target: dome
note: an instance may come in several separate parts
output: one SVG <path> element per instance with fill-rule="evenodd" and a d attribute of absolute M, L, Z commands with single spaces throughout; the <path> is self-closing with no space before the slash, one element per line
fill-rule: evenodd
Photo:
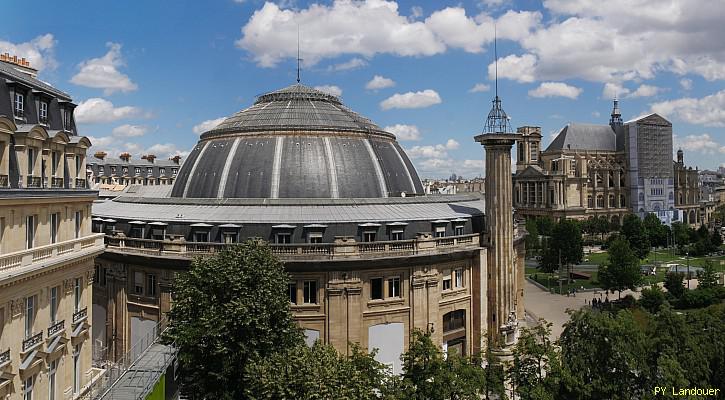
<path fill-rule="evenodd" d="M 171 193 L 171 197 L 196 198 L 379 198 L 423 193 L 422 185 L 413 165 L 392 134 L 384 131 L 370 120 L 349 109 L 337 97 L 303 85 L 297 84 L 259 96 L 252 106 L 236 113 L 202 135 L 180 170 Z"/>

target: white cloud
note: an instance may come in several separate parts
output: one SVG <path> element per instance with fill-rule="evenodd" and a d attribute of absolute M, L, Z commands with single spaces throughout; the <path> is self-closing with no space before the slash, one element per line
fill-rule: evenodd
<path fill-rule="evenodd" d="M 391 79 L 379 75 L 375 75 L 366 85 L 365 88 L 369 90 L 376 90 L 395 86 L 395 82 Z"/>
<path fill-rule="evenodd" d="M 78 85 L 94 88 L 104 89 L 104 94 L 109 95 L 117 91 L 124 92 L 134 91 L 139 87 L 126 75 L 118 71 L 118 67 L 124 66 L 125 63 L 121 55 L 121 44 L 108 42 L 106 46 L 110 49 L 104 56 L 84 61 L 79 64 L 80 71 L 72 77 L 71 82 Z"/>
<path fill-rule="evenodd" d="M 708 133 L 698 135 L 689 135 L 679 139 L 678 135 L 674 137 L 674 147 L 683 149 L 689 151 L 693 151 L 708 154 L 714 154 L 717 152 L 725 154 L 725 146 L 722 145 L 716 142 Z"/>
<path fill-rule="evenodd" d="M 602 115 L 601 114 L 599 111 L 593 111 L 591 114 L 593 117 L 598 118 Z"/>
<path fill-rule="evenodd" d="M 542 98 L 547 97 L 565 97 L 571 99 L 575 99 L 582 93 L 582 89 L 560 82 L 543 82 L 535 89 L 529 90 L 528 95 L 532 97 Z"/>
<path fill-rule="evenodd" d="M 148 127 L 140 125 L 135 125 L 125 124 L 112 129 L 112 136 L 117 137 L 139 137 L 144 135 L 148 131 Z"/>
<path fill-rule="evenodd" d="M 701 98 L 683 98 L 655 103 L 651 104 L 651 109 L 655 112 L 671 118 L 677 118 L 683 121 L 693 124 L 716 127 L 725 127 L 725 89 L 718 92 Z"/>
<path fill-rule="evenodd" d="M 226 119 L 226 117 L 221 117 L 214 119 L 206 120 L 194 126 L 192 130 L 195 134 L 199 135 L 214 128 Z"/>
<path fill-rule="evenodd" d="M 24 58 L 30 62 L 32 68 L 39 70 L 52 70 L 56 68 L 58 64 L 54 57 L 54 49 L 56 41 L 51 33 L 38 36 L 28 42 L 16 43 L 0 40 L 0 53 L 7 53 L 11 56 L 15 55 L 19 58 Z"/>
<path fill-rule="evenodd" d="M 414 20 L 423 16 L 423 11 L 422 7 L 418 6 L 412 6 L 411 9 L 411 16 Z"/>
<path fill-rule="evenodd" d="M 421 177 L 426 178 L 448 177 L 452 173 L 462 176 L 469 177 L 482 176 L 484 173 L 484 159 L 465 159 L 461 160 L 450 158 L 429 158 L 422 160 L 415 160 L 416 167 Z"/>
<path fill-rule="evenodd" d="M 535 69 L 537 62 L 536 57 L 530 54 L 524 54 L 523 56 L 511 55 L 504 57 L 498 59 L 498 77 L 510 79 L 523 83 L 535 82 Z M 496 63 L 491 63 L 488 67 L 488 74 L 490 79 L 494 79 L 496 75 Z"/>
<path fill-rule="evenodd" d="M 469 92 L 472 93 L 486 92 L 490 90 L 490 85 L 483 83 L 476 83 L 470 90 L 469 88 Z"/>
<path fill-rule="evenodd" d="M 332 72 L 351 70 L 357 69 L 368 65 L 367 61 L 356 57 L 346 62 L 333 65 L 328 67 L 328 71 L 334 71 Z"/>
<path fill-rule="evenodd" d="M 411 158 L 418 159 L 424 158 L 433 159 L 444 159 L 448 158 L 448 151 L 457 149 L 461 146 L 455 139 L 448 139 L 445 144 L 428 145 L 420 146 L 415 146 L 405 151 Z"/>
<path fill-rule="evenodd" d="M 687 78 L 684 78 L 679 81 L 680 86 L 685 90 L 691 90 L 692 88 L 692 84 L 693 84 L 692 80 Z"/>
<path fill-rule="evenodd" d="M 396 136 L 399 141 L 416 141 L 421 139 L 419 129 L 414 125 L 396 124 L 391 126 L 387 126 L 383 128 L 384 131 L 392 133 Z"/>
<path fill-rule="evenodd" d="M 445 146 L 447 150 L 454 150 L 459 148 L 460 146 L 460 145 L 456 140 L 452 139 L 448 139 Z"/>
<path fill-rule="evenodd" d="M 650 85 L 642 84 L 633 92 L 628 95 L 628 97 L 634 97 L 632 98 L 641 97 L 648 97 L 655 96 L 661 93 L 666 89 L 659 87 Z"/>
<path fill-rule="evenodd" d="M 380 105 L 383 110 L 387 110 L 395 108 L 409 109 L 416 108 L 424 108 L 443 102 L 437 92 L 431 89 L 426 89 L 426 90 L 415 92 L 409 92 L 401 94 L 397 93 L 381 102 Z"/>
<path fill-rule="evenodd" d="M 153 154 L 160 158 L 165 158 L 179 155 L 183 158 L 188 156 L 191 151 L 180 149 L 174 144 L 170 143 L 158 143 L 147 146 L 134 142 L 125 142 L 121 139 L 113 136 L 97 137 L 89 136 L 92 146 L 88 153 L 89 154 L 99 151 L 103 151 L 112 157 L 117 157 L 123 152 L 127 152 L 131 154 L 133 158 L 140 159 L 141 155 Z"/>
<path fill-rule="evenodd" d="M 337 86 L 333 85 L 322 85 L 318 86 L 315 86 L 314 88 L 323 92 L 336 96 L 341 96 L 343 92 L 341 88 Z"/>
<path fill-rule="evenodd" d="M 433 12 L 425 21 L 415 20 L 422 16 L 422 9 L 413 7 L 411 18 L 401 15 L 396 1 L 374 0 L 354 1 L 338 0 L 329 5 L 313 4 L 304 9 L 287 9 L 270 1 L 254 13 L 242 30 L 242 37 L 236 41 L 236 46 L 249 52 L 260 66 L 271 67 L 286 58 L 295 58 L 297 53 L 296 43 L 298 26 L 302 27 L 301 46 L 307 64 L 312 65 L 325 58 L 332 58 L 347 54 L 357 54 L 367 58 L 380 54 L 391 54 L 401 56 L 429 56 L 445 52 L 450 47 L 476 53 L 482 52 L 493 39 L 493 19 L 485 13 L 468 17 L 463 7 L 450 7 Z M 531 30 L 540 23 L 542 13 L 525 11 L 509 11 L 497 19 L 499 38 L 517 40 L 529 35 Z"/>
<path fill-rule="evenodd" d="M 602 96 L 603 98 L 608 99 L 620 98 L 626 96 L 630 91 L 630 90 L 618 84 L 609 82 L 604 85 Z"/>
<path fill-rule="evenodd" d="M 141 109 L 137 107 L 129 106 L 115 107 L 112 102 L 101 98 L 91 98 L 79 103 L 74 112 L 76 122 L 80 124 L 105 123 L 117 121 L 123 119 L 142 117 L 149 117 L 149 113 L 143 113 Z"/>

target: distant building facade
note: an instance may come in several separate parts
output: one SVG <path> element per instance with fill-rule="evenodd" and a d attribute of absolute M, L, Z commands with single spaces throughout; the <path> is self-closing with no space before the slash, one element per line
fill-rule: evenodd
<path fill-rule="evenodd" d="M 517 142 L 517 161 L 514 179 L 514 205 L 519 216 L 528 217 L 547 215 L 557 218 L 587 219 L 596 216 L 601 216 L 619 224 L 626 213 L 634 213 L 642 217 L 648 213 L 654 213 L 665 223 L 681 221 L 685 212 L 689 213 L 697 204 L 684 197 L 679 209 L 674 193 L 691 193 L 694 189 L 683 164 L 672 163 L 672 124 L 657 114 L 650 114 L 623 123 L 616 99 L 609 125 L 598 125 L 571 123 L 564 127 L 545 150 L 541 150 L 541 131 L 539 127 L 525 126 L 517 129 L 521 137 Z M 675 168 L 685 179 L 675 180 Z"/>
<path fill-rule="evenodd" d="M 470 193 L 484 193 L 485 180 L 484 178 L 462 179 L 458 178 L 453 180 L 449 179 L 445 180 L 425 179 L 422 181 L 425 194 L 447 194 Z"/>
<path fill-rule="evenodd" d="M 674 170 L 675 204 L 676 209 L 681 212 L 681 222 L 690 225 L 699 225 L 703 219 L 703 215 L 701 215 L 701 194 L 698 168 L 692 170 L 692 167 L 686 167 L 684 163 L 684 156 L 683 152 L 680 148 L 677 152 L 677 161 L 673 162 Z"/>
<path fill-rule="evenodd" d="M 74 398 L 81 395 L 92 378 L 90 327 L 94 257 L 103 252 L 103 236 L 91 233 L 91 205 L 96 197 L 96 192 L 89 190 L 85 178 L 85 156 L 90 143 L 87 138 L 77 136 L 73 116 L 74 105 L 68 95 L 39 80 L 27 61 L 0 54 L 0 399 Z"/>
<path fill-rule="evenodd" d="M 139 161 L 132 160 L 131 153 L 121 153 L 118 158 L 109 158 L 105 152 L 97 152 L 88 162 L 88 171 L 91 181 L 97 185 L 169 185 L 173 184 L 181 165 L 181 157 L 177 155 L 167 160 L 160 160 L 153 154 L 143 155 Z"/>

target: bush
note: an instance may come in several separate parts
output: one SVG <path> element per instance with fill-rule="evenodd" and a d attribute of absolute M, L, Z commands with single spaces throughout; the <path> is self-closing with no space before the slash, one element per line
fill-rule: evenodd
<path fill-rule="evenodd" d="M 639 301 L 639 305 L 651 313 L 655 313 L 659 311 L 660 308 L 665 301 L 665 295 L 659 286 L 656 285 L 651 288 L 641 290 L 641 298 Z"/>
<path fill-rule="evenodd" d="M 675 307 L 681 309 L 699 308 L 703 308 L 719 302 L 719 299 L 715 290 L 711 289 L 697 289 L 693 290 L 686 290 L 680 298 Z"/>

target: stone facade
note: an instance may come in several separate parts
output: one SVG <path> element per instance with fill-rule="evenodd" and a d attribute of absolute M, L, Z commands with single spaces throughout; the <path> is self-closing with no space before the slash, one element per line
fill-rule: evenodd
<path fill-rule="evenodd" d="M 681 222 L 694 226 L 699 226 L 703 219 L 708 220 L 707 215 L 711 214 L 706 211 L 705 215 L 700 215 L 701 203 L 701 196 L 699 176 L 699 172 L 696 167 L 693 171 L 692 167 L 686 167 L 684 163 L 684 155 L 681 149 L 677 153 L 677 161 L 673 162 L 674 168 L 675 206 L 681 214 Z M 708 209 L 702 205 L 704 210 Z"/>

